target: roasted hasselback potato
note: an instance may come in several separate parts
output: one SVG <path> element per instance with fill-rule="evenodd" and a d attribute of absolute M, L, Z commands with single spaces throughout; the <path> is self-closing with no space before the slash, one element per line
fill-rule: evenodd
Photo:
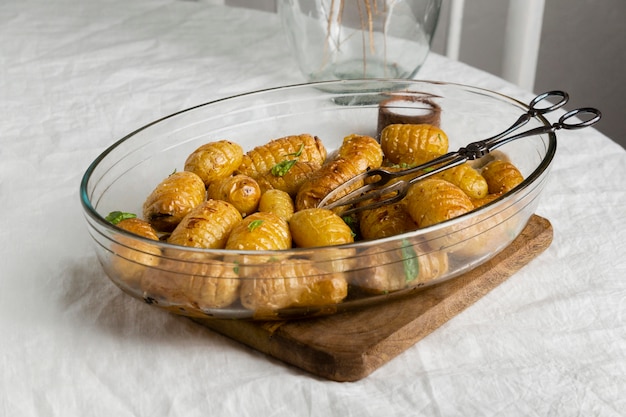
<path fill-rule="evenodd" d="M 289 259 L 278 262 L 271 263 L 255 272 L 254 277 L 249 279 L 243 278 L 240 290 L 241 303 L 245 307 L 256 312 L 257 318 L 266 315 L 276 315 L 275 311 L 283 308 L 303 306 L 324 306 L 341 302 L 347 296 L 348 286 L 346 281 L 341 274 L 331 274 L 316 267 L 314 262 L 302 259 Z"/>
<path fill-rule="evenodd" d="M 364 171 L 359 169 L 357 164 L 352 161 L 339 158 L 331 161 L 322 166 L 321 168 L 308 178 L 300 188 L 295 199 L 295 205 L 296 211 L 317 207 L 324 197 L 333 190 Z M 362 185 L 362 182 L 356 182 L 352 189 L 355 189 Z"/>
<path fill-rule="evenodd" d="M 338 245 L 348 243 L 352 243 L 354 239 L 351 228 L 338 215 L 327 209 L 319 208 L 312 208 L 295 212 L 291 218 L 289 224 L 293 241 L 299 247 L 313 247 Z"/>
<path fill-rule="evenodd" d="M 361 135 L 348 135 L 344 140 L 333 159 L 325 164 L 302 184 L 296 196 L 295 205 L 297 211 L 316 207 L 323 198 L 334 189 L 356 176 L 370 169 L 381 167 L 383 158 L 382 151 L 379 144 L 372 137 Z M 359 187 L 363 183 L 355 183 L 354 188 Z"/>
<path fill-rule="evenodd" d="M 411 166 L 419 165 L 429 161 L 448 152 L 448 138 L 445 132 L 439 128 L 435 126 L 427 124 L 393 124 L 385 127 L 381 133 L 381 146 L 386 159 L 395 164 L 405 164 Z"/>
<path fill-rule="evenodd" d="M 404 202 L 399 202 L 368 210 L 363 211 L 358 214 L 359 222 L 359 229 L 363 239 L 370 240 L 392 236 L 408 232 L 417 229 L 417 225 L 406 210 Z"/>
<path fill-rule="evenodd" d="M 225 247 L 228 238 L 234 226 L 242 220 L 242 217 L 238 210 L 231 204 L 221 200 L 215 200 L 211 199 L 201 204 L 189 213 L 172 232 L 167 241 L 170 243 L 184 246 L 202 248 L 221 249 Z"/>
<path fill-rule="evenodd" d="M 483 167 L 481 171 L 482 175 L 485 179 L 488 185 L 489 194 L 498 194 L 505 193 L 513 189 L 523 181 L 523 176 L 519 170 L 511 162 L 500 160 L 494 160 Z"/>
<path fill-rule="evenodd" d="M 289 166 L 293 161 L 312 162 L 321 165 L 326 158 L 327 152 L 321 140 L 308 134 L 302 134 L 275 139 L 263 145 L 256 147 L 248 152 L 243 156 L 243 160 L 237 172 L 243 174 L 256 178 L 269 172 L 272 168 L 277 169 L 276 166 L 280 169 L 284 166 Z"/>
<path fill-rule="evenodd" d="M 166 303 L 176 305 L 175 309 L 191 316 L 203 316 L 202 311 L 209 309 L 227 307 L 238 299 L 240 280 L 236 272 L 236 267 L 232 264 L 210 259 L 206 255 L 199 253 L 179 253 L 173 252 L 161 260 L 159 267 L 143 277 L 142 286 L 144 300 L 149 303 Z"/>
<path fill-rule="evenodd" d="M 117 240 L 121 243 L 119 244 L 115 243 L 111 249 L 113 253 L 118 254 L 113 259 L 111 266 L 128 285 L 135 288 L 139 286 L 142 275 L 148 267 L 158 265 L 161 251 L 158 247 L 147 242 L 141 242 L 133 239 L 120 236 Z M 134 214 L 118 212 L 112 212 L 107 216 L 107 220 L 124 230 L 151 240 L 158 241 L 159 237 L 155 229 L 147 221 L 137 218 Z"/>
<path fill-rule="evenodd" d="M 159 232 L 171 232 L 187 214 L 206 199 L 206 192 L 204 183 L 199 176 L 191 172 L 185 171 L 175 172 L 163 180 L 152 192 L 147 198 L 143 204 L 143 218 L 147 221 Z"/>
<path fill-rule="evenodd" d="M 472 201 L 460 188 L 445 180 L 431 177 L 420 181 L 410 187 L 406 196 L 403 200 L 407 211 L 420 229 L 426 227 L 446 221 L 466 213 L 474 209 Z"/>
<path fill-rule="evenodd" d="M 281 250 L 291 248 L 291 235 L 287 221 L 280 217 L 272 213 L 266 212 L 258 212 L 250 215 L 234 226 L 227 241 L 225 248 L 236 250 Z"/>
<path fill-rule="evenodd" d="M 340 158 L 351 161 L 362 171 L 380 167 L 383 160 L 383 152 L 379 143 L 372 137 L 364 135 L 353 134 L 344 138 L 342 143 L 337 152 L 336 158 Z"/>
<path fill-rule="evenodd" d="M 225 140 L 211 142 L 203 145 L 198 148 L 188 156 L 185 162 L 184 169 L 197 174 L 207 186 L 213 181 L 230 176 L 238 168 L 242 161 L 243 157 L 243 150 L 241 146 L 236 143 Z"/>
<path fill-rule="evenodd" d="M 447 169 L 436 175 L 436 176 L 454 184 L 463 190 L 470 198 L 477 199 L 485 197 L 488 193 L 488 185 L 486 179 L 468 163 L 466 163 Z"/>
<path fill-rule="evenodd" d="M 152 226 L 151 224 L 144 220 L 136 217 L 130 217 L 132 218 L 127 218 L 115 223 L 120 228 L 130 232 L 137 235 L 144 237 L 151 240 L 159 240 L 157 232 Z"/>

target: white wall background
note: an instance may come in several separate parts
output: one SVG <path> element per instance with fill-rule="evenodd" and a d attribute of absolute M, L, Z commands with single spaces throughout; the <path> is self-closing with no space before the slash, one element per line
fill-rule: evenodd
<path fill-rule="evenodd" d="M 596 128 L 626 148 L 626 0 L 546 0 L 537 71 L 534 91 L 538 93 L 549 90 L 560 89 L 570 92 L 571 100 L 567 107 L 593 106 L 603 111 L 603 118 Z M 500 75 L 508 2 L 499 0 L 467 0 L 465 4 L 460 60 L 468 64 L 496 75 Z M 445 36 L 449 6 L 449 0 L 443 0 L 443 7 L 439 27 L 433 41 L 433 51 L 444 54 L 445 50 Z M 270 11 L 275 11 L 275 0 L 224 0 L 228 5 L 252 7 Z"/>

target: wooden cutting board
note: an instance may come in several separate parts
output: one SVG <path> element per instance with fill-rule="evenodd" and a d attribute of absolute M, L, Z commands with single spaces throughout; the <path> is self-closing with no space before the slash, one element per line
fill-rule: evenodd
<path fill-rule="evenodd" d="M 263 322 L 214 319 L 192 319 L 203 325 L 268 355 L 321 377 L 336 381 L 356 381 L 368 375 L 416 343 L 479 299 L 505 280 L 549 247 L 553 234 L 552 226 L 547 219 L 533 215 L 521 235 L 498 255 L 479 267 L 457 278 L 392 301 L 365 309 L 305 320 Z"/>

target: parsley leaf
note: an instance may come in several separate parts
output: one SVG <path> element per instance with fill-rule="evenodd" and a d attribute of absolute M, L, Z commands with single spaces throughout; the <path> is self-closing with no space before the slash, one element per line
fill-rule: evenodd
<path fill-rule="evenodd" d="M 285 160 L 274 165 L 270 170 L 271 174 L 275 176 L 284 176 L 295 164 L 300 156 L 301 156 L 304 149 L 304 143 L 302 143 L 299 148 L 295 153 L 291 153 L 286 155 L 287 157 L 291 156 L 295 158 L 293 159 Z"/>
<path fill-rule="evenodd" d="M 273 166 L 270 171 L 272 175 L 279 177 L 283 176 L 294 166 L 297 161 L 297 159 L 293 159 L 291 160 L 286 160 L 279 163 Z"/>
<path fill-rule="evenodd" d="M 247 227 L 249 228 L 247 229 L 251 232 L 255 229 L 259 227 L 265 221 L 261 219 L 257 219 L 250 222 Z"/>
<path fill-rule="evenodd" d="M 108 214 L 104 219 L 108 221 L 114 225 L 116 225 L 123 220 L 128 219 L 134 218 L 138 217 L 135 214 L 118 211 L 113 211 Z"/>
<path fill-rule="evenodd" d="M 418 257 L 410 242 L 408 240 L 404 240 L 401 250 L 402 250 L 402 260 L 404 269 L 405 277 L 405 282 L 410 282 L 414 280 L 418 277 L 419 273 L 419 264 Z"/>

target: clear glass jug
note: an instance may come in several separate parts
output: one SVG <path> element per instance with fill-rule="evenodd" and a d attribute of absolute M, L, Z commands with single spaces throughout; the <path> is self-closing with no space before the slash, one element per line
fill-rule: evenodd
<path fill-rule="evenodd" d="M 438 22 L 442 0 L 277 0 L 278 11 L 292 51 L 307 81 L 339 79 L 386 78 L 404 79 L 413 77 L 422 65 L 430 49 L 431 41 Z"/>

